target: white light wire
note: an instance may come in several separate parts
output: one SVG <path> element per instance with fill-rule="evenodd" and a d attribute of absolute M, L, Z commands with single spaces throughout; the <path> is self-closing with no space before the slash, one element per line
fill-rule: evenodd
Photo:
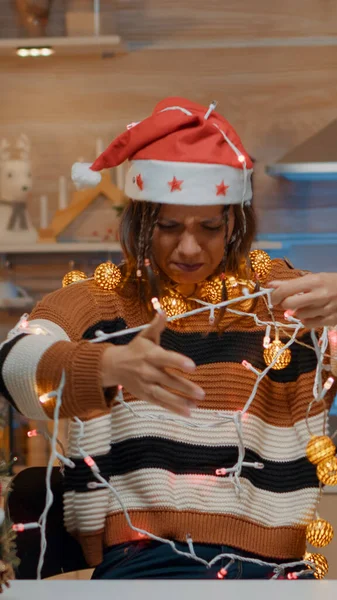
<path fill-rule="evenodd" d="M 295 318 L 293 323 L 264 322 L 259 319 L 255 313 L 248 313 L 228 308 L 228 311 L 239 316 L 252 317 L 257 325 L 266 327 L 272 325 L 295 330 L 286 344 L 280 350 L 265 370 L 258 374 L 252 391 L 243 409 L 230 416 L 220 411 L 216 414 L 220 420 L 206 425 L 199 425 L 171 416 L 157 415 L 149 413 L 146 418 L 165 420 L 183 424 L 187 426 L 205 429 L 221 426 L 225 422 L 234 422 L 239 439 L 238 452 L 238 460 L 235 466 L 224 470 L 232 480 L 239 494 L 241 487 L 239 477 L 243 466 L 251 466 L 255 468 L 262 468 L 264 464 L 244 462 L 245 450 L 242 434 L 242 415 L 247 412 L 255 397 L 259 384 L 286 349 L 294 343 L 299 330 L 303 327 L 302 323 Z M 91 469 L 97 481 L 96 486 L 91 482 L 87 485 L 91 490 L 97 487 L 110 489 L 120 504 L 128 524 L 131 529 L 148 538 L 170 545 L 177 554 L 186 556 L 204 564 L 206 567 L 210 567 L 222 558 L 229 558 L 230 562 L 236 560 L 249 562 L 263 566 L 268 566 L 274 569 L 274 578 L 278 577 L 286 569 L 304 565 L 314 568 L 310 561 L 297 561 L 281 564 L 273 563 L 226 553 L 218 555 L 208 562 L 195 554 L 191 537 L 187 535 L 187 542 L 190 552 L 179 551 L 172 540 L 162 538 L 134 526 L 122 499 L 113 486 L 102 477 L 95 462 Z M 57 397 L 54 412 L 54 428 L 51 440 L 51 453 L 47 468 L 46 479 L 46 504 L 38 524 L 25 524 L 26 529 L 39 526 L 41 530 L 41 549 L 38 566 L 37 578 L 40 579 L 46 550 L 46 525 L 48 513 L 53 501 L 53 495 L 51 489 L 51 475 L 54 462 L 56 457 L 60 457 L 56 450 L 60 407 L 62 402 L 62 395 L 65 382 L 65 374 L 63 370 L 61 381 L 58 389 L 48 394 L 48 398 Z M 198 301 L 203 307 L 172 317 L 167 318 L 169 322 L 191 316 L 209 310 L 212 316 L 214 310 L 249 299 L 253 299 L 262 296 L 267 296 L 268 301 L 267 306 L 271 308 L 271 289 L 263 289 L 258 292 L 222 302 L 215 305 Z M 322 392 L 322 385 L 321 381 L 324 355 L 328 341 L 327 327 L 323 329 L 321 345 L 318 344 L 316 336 L 312 332 L 312 338 L 317 358 L 317 365 L 314 386 L 314 401 L 320 401 Z M 141 331 L 150 325 L 146 324 L 141 326 L 110 334 L 102 332 L 96 332 L 96 337 L 89 342 L 95 343 Z M 87 453 L 79 446 L 84 434 L 84 423 L 77 417 L 73 419 L 81 426 L 77 440 L 78 451 L 83 458 L 87 458 Z M 124 402 L 122 390 L 120 387 L 116 399 L 122 404 L 135 416 L 140 417 L 137 413 L 129 404 Z M 21 334 L 19 326 L 12 332 L 14 336 Z M 296 575 L 307 574 L 306 570 Z M 27 331 L 27 333 L 36 333 L 36 331 Z M 48 335 L 48 330 L 41 332 Z M 25 314 L 21 319 L 27 319 Z M 257 369 L 251 369 L 255 374 Z"/>

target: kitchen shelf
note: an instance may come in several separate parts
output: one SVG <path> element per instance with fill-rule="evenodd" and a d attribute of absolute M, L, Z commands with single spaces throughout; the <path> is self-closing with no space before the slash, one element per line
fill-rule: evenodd
<path fill-rule="evenodd" d="M 61 37 L 20 38 L 0 39 L 0 57 L 9 56 L 16 56 L 16 48 L 31 48 L 52 47 L 55 52 L 54 56 L 89 55 L 100 55 L 108 53 L 126 53 L 126 48 L 122 41 L 121 37 L 117 35 L 94 35 L 88 36 L 69 37 L 65 36 Z M 34 57 L 16 57 L 21 60 L 38 60 Z M 51 59 L 51 57 L 45 57 L 45 60 Z M 44 57 L 38 57 L 42 61 Z"/>
<path fill-rule="evenodd" d="M 105 243 L 101 242 L 85 243 L 78 243 L 74 242 L 64 243 L 60 242 L 58 243 L 40 243 L 21 245 L 8 244 L 6 245 L 0 245 L 0 254 L 36 254 L 55 253 L 53 254 L 62 253 L 107 253 L 111 252 L 118 253 L 122 251 L 119 242 Z"/>

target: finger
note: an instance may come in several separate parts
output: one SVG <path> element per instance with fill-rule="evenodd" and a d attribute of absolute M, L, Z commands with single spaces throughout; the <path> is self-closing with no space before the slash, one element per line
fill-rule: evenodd
<path fill-rule="evenodd" d="M 168 388 L 175 393 L 177 392 L 182 394 L 188 398 L 193 400 L 196 405 L 198 401 L 202 401 L 205 397 L 205 393 L 203 389 L 194 383 L 190 381 L 183 377 L 173 374 L 169 374 L 161 371 L 160 378 L 157 383 Z"/>
<path fill-rule="evenodd" d="M 191 404 L 188 400 L 178 396 L 156 384 L 152 388 L 152 392 L 149 400 L 156 404 L 160 404 L 162 407 L 167 409 L 177 414 L 184 416 L 190 416 Z"/>
<path fill-rule="evenodd" d="M 309 329 L 314 328 L 314 329 L 321 328 L 324 326 L 335 327 L 336 327 L 337 323 L 336 318 L 337 317 L 325 316 L 320 315 L 312 319 L 304 319 L 302 322 L 305 327 Z"/>
<path fill-rule="evenodd" d="M 174 373 L 168 373 L 165 371 L 149 366 L 143 375 L 144 384 L 148 386 L 151 385 L 156 385 L 168 389 L 175 394 L 181 394 L 194 403 L 194 405 L 197 405 L 198 401 L 204 400 L 205 396 L 204 390 L 196 384 L 183 377 Z"/>
<path fill-rule="evenodd" d="M 327 299 L 322 297 L 321 298 L 317 291 L 313 292 L 300 294 L 296 294 L 292 296 L 287 297 L 281 304 L 282 308 L 287 309 L 293 310 L 297 312 L 303 309 L 309 309 L 315 307 L 316 311 L 320 312 L 323 307 L 327 304 Z"/>
<path fill-rule="evenodd" d="M 291 280 L 281 281 L 275 280 L 268 283 L 268 287 L 275 289 L 272 295 L 272 301 L 275 306 L 281 304 L 285 298 L 297 294 L 310 292 L 312 289 L 317 287 L 317 277 L 311 274 Z"/>
<path fill-rule="evenodd" d="M 304 326 L 308 329 L 316 329 L 321 327 L 325 325 L 327 323 L 324 323 L 324 317 L 318 316 L 316 318 L 308 319 L 304 319 L 302 322 Z"/>
<path fill-rule="evenodd" d="M 163 349 L 159 347 L 152 355 L 151 359 L 152 365 L 161 370 L 164 369 L 177 369 L 186 372 L 192 372 L 196 369 L 196 365 L 192 360 L 184 355 L 178 353 L 173 351 L 168 351 Z"/>
<path fill-rule="evenodd" d="M 148 328 L 142 331 L 139 335 L 141 337 L 149 340 L 156 344 L 160 344 L 160 335 L 164 330 L 166 326 L 166 317 L 164 313 L 160 314 L 158 313 L 154 318 Z"/>
<path fill-rule="evenodd" d="M 323 318 L 322 316 L 321 318 L 322 311 L 321 307 L 317 307 L 313 308 L 303 309 L 296 311 L 296 318 L 297 318 L 303 322 L 304 320 L 313 319 Z"/>

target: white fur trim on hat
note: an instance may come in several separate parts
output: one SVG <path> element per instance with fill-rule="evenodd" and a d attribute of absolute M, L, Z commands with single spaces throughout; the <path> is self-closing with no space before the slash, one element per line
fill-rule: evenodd
<path fill-rule="evenodd" d="M 101 179 L 101 175 L 99 172 L 91 170 L 91 163 L 76 162 L 72 167 L 71 176 L 74 183 L 77 189 L 92 187 L 96 187 L 100 183 Z"/>
<path fill-rule="evenodd" d="M 248 168 L 245 172 L 244 169 L 218 164 L 160 161 L 154 160 L 133 160 L 126 177 L 125 191 L 126 195 L 135 200 L 140 200 L 156 202 L 167 204 L 194 205 L 215 205 L 250 204 L 252 196 L 251 177 L 253 170 Z"/>

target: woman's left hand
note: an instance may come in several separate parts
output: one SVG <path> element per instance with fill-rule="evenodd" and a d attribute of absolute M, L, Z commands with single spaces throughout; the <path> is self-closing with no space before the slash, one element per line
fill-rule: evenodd
<path fill-rule="evenodd" d="M 269 282 L 268 287 L 275 288 L 271 296 L 272 304 L 275 306 L 279 305 L 287 311 L 289 315 L 296 317 L 308 328 L 316 328 L 322 326 L 337 326 L 337 273 L 319 273 L 317 274 L 308 274 L 298 278 L 290 280 Z"/>

